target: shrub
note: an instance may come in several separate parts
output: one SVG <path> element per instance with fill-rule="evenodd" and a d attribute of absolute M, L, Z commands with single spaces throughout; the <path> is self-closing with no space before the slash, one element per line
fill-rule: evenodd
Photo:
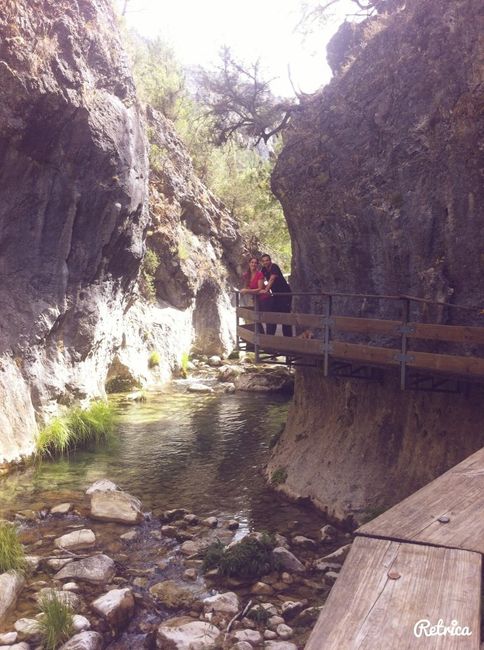
<path fill-rule="evenodd" d="M 161 359 L 160 354 L 156 351 L 152 351 L 149 358 L 148 363 L 149 368 L 153 368 L 159 366 L 160 364 Z"/>
<path fill-rule="evenodd" d="M 207 548 L 204 555 L 203 566 L 204 571 L 216 568 L 221 576 L 253 579 L 265 574 L 277 568 L 275 559 L 272 552 L 276 542 L 268 535 L 262 535 L 258 538 L 252 537 L 246 537 L 236 544 L 230 547 L 226 547 L 218 540 Z"/>
<path fill-rule="evenodd" d="M 282 467 L 277 469 L 272 473 L 270 481 L 272 485 L 279 485 L 284 483 L 287 479 L 287 469 Z"/>
<path fill-rule="evenodd" d="M 13 570 L 20 572 L 24 572 L 27 566 L 23 547 L 18 538 L 17 529 L 12 523 L 6 522 L 0 522 L 0 573 Z"/>
<path fill-rule="evenodd" d="M 181 363 L 180 361 L 182 375 L 185 379 L 188 375 L 189 352 L 183 352 L 181 356 Z"/>
<path fill-rule="evenodd" d="M 40 629 L 44 646 L 46 650 L 56 650 L 59 646 L 70 638 L 74 634 L 73 611 L 69 604 L 57 596 L 56 592 L 50 592 L 49 594 L 42 597 L 39 602 L 40 610 L 42 615 L 39 619 Z"/>
<path fill-rule="evenodd" d="M 38 456 L 56 456 L 65 454 L 71 449 L 86 445 L 92 442 L 98 443 L 108 438 L 113 431 L 116 421 L 116 416 L 114 407 L 104 401 L 95 401 L 87 409 L 75 408 L 64 416 L 56 418 L 40 431 L 36 441 L 36 451 Z"/>

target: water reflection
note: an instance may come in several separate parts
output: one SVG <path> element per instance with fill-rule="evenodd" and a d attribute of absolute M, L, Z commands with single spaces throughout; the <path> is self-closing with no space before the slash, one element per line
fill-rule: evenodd
<path fill-rule="evenodd" d="M 323 519 L 313 511 L 287 503 L 266 487 L 259 468 L 267 460 L 269 440 L 281 427 L 286 418 L 288 404 L 287 397 L 261 394 L 209 395 L 188 394 L 174 391 L 154 394 L 143 404 L 131 404 L 124 408 L 117 438 L 104 447 L 77 452 L 56 462 L 44 462 L 39 466 L 15 473 L 0 482 L 0 512 L 27 508 L 45 499 L 47 493 L 58 500 L 63 492 L 83 490 L 96 479 L 106 477 L 141 498 L 146 509 L 184 507 L 201 515 L 214 515 L 224 518 L 239 517 L 249 528 L 285 531 L 293 528 L 295 520 L 308 533 L 317 529 Z"/>

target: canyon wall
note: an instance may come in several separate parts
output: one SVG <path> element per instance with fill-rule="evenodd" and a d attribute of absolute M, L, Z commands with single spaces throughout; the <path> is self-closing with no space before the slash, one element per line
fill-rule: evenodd
<path fill-rule="evenodd" d="M 327 50 L 336 76 L 331 83 L 296 111 L 272 179 L 274 191 L 282 203 L 293 242 L 293 289 L 392 295 L 406 294 L 467 306 L 484 304 L 484 229 L 482 168 L 484 51 L 482 36 L 482 7 L 479 0 L 408 0 L 404 7 L 354 26 L 344 25 Z M 288 478 L 281 488 L 292 495 L 307 497 L 335 516 L 359 518 L 394 503 L 484 444 L 482 391 L 473 388 L 469 394 L 401 393 L 397 378 L 386 372 L 382 384 L 323 377 L 320 370 L 298 369 L 295 398 L 285 431 L 267 468 L 268 475 L 284 467 Z M 336 313 L 401 319 L 397 305 L 388 301 L 338 299 L 334 305 Z M 411 317 L 443 323 L 483 323 L 477 309 L 463 312 L 442 307 L 423 310 L 414 303 Z M 295 308 L 321 313 L 322 299 L 298 299 Z"/>
<path fill-rule="evenodd" d="M 189 158 L 167 120 L 141 108 L 109 0 L 4 0 L 0 14 L 0 463 L 14 461 L 33 452 L 36 429 L 64 406 L 103 396 L 106 380 L 127 377 L 140 384 L 166 380 L 196 336 L 199 345 L 216 352 L 230 349 L 233 338 L 229 289 L 241 243 L 237 229 L 222 207 L 195 177 Z M 138 279 L 147 237 L 155 240 L 161 262 L 156 270 L 155 293 L 149 301 L 140 294 Z M 163 168 L 150 172 L 145 122 L 151 121 L 164 161 Z M 190 248 L 175 244 L 183 226 Z M 149 357 L 154 350 L 160 354 L 159 366 L 149 368 Z M 218 271 L 207 275 L 202 265 L 211 263 Z M 193 316 L 197 300 L 205 305 L 198 316 Z M 218 328 L 214 336 L 207 320 L 210 316 Z"/>

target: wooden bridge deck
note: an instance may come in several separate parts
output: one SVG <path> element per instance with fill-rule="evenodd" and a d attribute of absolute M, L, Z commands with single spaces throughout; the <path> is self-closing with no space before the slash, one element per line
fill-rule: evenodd
<path fill-rule="evenodd" d="M 484 327 L 465 325 L 446 325 L 411 321 L 408 317 L 408 305 L 401 321 L 329 314 L 265 312 L 237 306 L 237 335 L 239 339 L 253 346 L 257 360 L 264 360 L 263 354 L 292 356 L 322 366 L 325 375 L 330 375 L 330 362 L 341 362 L 348 365 L 355 364 L 379 368 L 393 368 L 400 371 L 402 389 L 406 387 L 407 374 L 412 371 L 416 374 L 426 374 L 475 382 L 484 382 L 484 358 L 477 350 L 484 351 L 484 339 Z M 310 334 L 309 338 L 268 335 L 259 329 L 267 324 L 288 325 Z M 431 351 L 410 348 L 417 340 L 432 344 Z M 444 353 L 433 351 L 441 343 L 446 343 Z M 239 325 L 240 318 L 245 321 L 247 325 Z M 347 341 L 348 335 L 353 335 L 353 340 Z"/>
<path fill-rule="evenodd" d="M 483 448 L 397 505 L 357 530 L 357 537 L 306 646 L 306 650 L 410 650 L 414 648 L 448 650 L 477 650 L 480 646 L 480 620 L 482 557 L 484 550 L 484 452 Z M 415 636 L 414 626 L 423 619 L 436 626 L 440 619 L 448 627 L 456 620 L 461 627 L 466 626 L 472 634 L 468 636 Z"/>

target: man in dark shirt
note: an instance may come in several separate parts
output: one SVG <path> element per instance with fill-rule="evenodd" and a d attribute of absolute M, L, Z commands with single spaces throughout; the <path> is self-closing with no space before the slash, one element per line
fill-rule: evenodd
<path fill-rule="evenodd" d="M 289 313 L 291 309 L 292 296 L 290 287 L 283 275 L 278 265 L 273 263 L 269 255 L 265 254 L 261 256 L 262 272 L 267 282 L 264 290 L 268 292 L 272 291 L 275 294 L 288 294 L 286 295 L 274 295 L 271 301 L 271 311 L 276 312 L 284 312 Z M 283 325 L 282 327 L 284 336 L 292 336 L 292 325 Z M 274 335 L 276 330 L 277 324 L 267 324 L 266 329 L 268 335 Z"/>

